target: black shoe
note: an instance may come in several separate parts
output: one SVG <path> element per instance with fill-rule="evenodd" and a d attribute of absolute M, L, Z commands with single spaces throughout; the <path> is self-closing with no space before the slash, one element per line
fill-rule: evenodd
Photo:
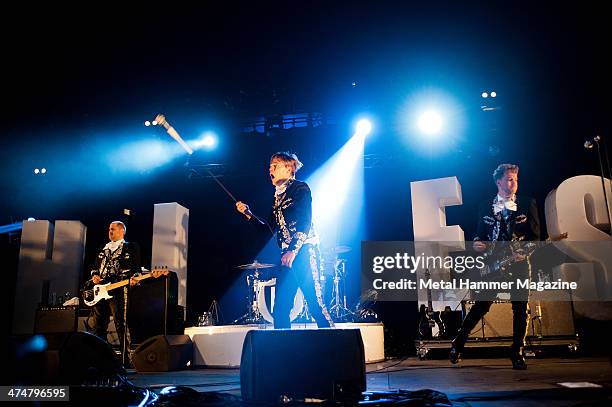
<path fill-rule="evenodd" d="M 458 348 L 454 345 L 453 344 L 449 352 L 449 359 L 452 364 L 457 364 L 461 359 L 461 353 Z"/>
<path fill-rule="evenodd" d="M 526 370 L 527 366 L 525 358 L 522 354 L 513 354 L 511 357 L 512 365 L 513 369 L 518 370 Z"/>

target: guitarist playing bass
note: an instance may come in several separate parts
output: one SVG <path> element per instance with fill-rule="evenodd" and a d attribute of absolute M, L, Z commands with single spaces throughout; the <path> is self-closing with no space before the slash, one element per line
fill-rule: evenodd
<path fill-rule="evenodd" d="M 483 253 L 487 250 L 487 242 L 531 242 L 540 240 L 540 223 L 536 203 L 534 199 L 515 195 L 518 188 L 518 166 L 511 164 L 500 164 L 493 173 L 493 179 L 497 187 L 497 195 L 491 200 L 486 201 L 480 205 L 478 218 L 477 235 L 473 244 L 473 248 L 476 252 Z M 511 348 L 511 359 L 513 368 L 523 370 L 527 368 L 524 356 L 524 344 L 527 331 L 528 314 L 527 309 L 527 297 L 520 301 L 512 300 L 513 320 L 513 342 Z M 449 355 L 449 359 L 453 364 L 458 363 L 465 344 L 470 333 L 479 321 L 490 309 L 492 301 L 476 301 L 466 316 L 458 333 L 452 343 Z M 530 265 L 528 256 L 517 255 L 514 263 L 510 266 L 515 274 L 522 274 L 529 275 Z"/>
<path fill-rule="evenodd" d="M 120 221 L 112 221 L 109 226 L 108 233 L 109 241 L 101 250 L 97 256 L 94 267 L 91 271 L 91 279 L 85 284 L 91 286 L 103 283 L 116 282 L 121 280 L 130 279 L 130 286 L 136 285 L 137 281 L 133 276 L 141 271 L 140 252 L 139 246 L 135 243 L 125 241 L 126 225 Z M 108 325 L 112 314 L 121 346 L 123 358 L 123 363 L 127 366 L 126 354 L 125 350 L 127 345 L 125 339 L 125 303 L 123 290 L 116 290 L 112 298 L 102 299 L 93 306 L 86 322 L 89 331 L 106 341 Z"/>

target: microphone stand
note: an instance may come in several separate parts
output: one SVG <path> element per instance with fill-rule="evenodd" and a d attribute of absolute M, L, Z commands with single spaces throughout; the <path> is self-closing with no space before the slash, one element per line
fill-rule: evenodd
<path fill-rule="evenodd" d="M 598 157 L 601 175 L 601 180 L 604 198 L 605 203 L 606 207 L 606 212 L 608 219 L 608 223 L 610 226 L 610 233 L 612 233 L 612 218 L 610 210 L 610 205 L 608 201 L 608 195 L 605 181 L 606 179 L 603 162 L 601 151 L 600 143 L 601 137 L 598 135 L 591 140 L 585 142 L 585 146 L 588 150 L 592 148 L 594 142 L 597 148 Z M 609 163 L 607 150 L 604 147 L 606 166 L 611 178 L 612 176 L 610 173 L 610 163 Z M 609 182 L 612 187 L 612 180 L 610 178 Z"/>
<path fill-rule="evenodd" d="M 597 135 L 594 139 L 597 149 L 600 167 L 601 175 L 601 179 L 604 196 L 604 200 L 606 205 L 606 209 L 608 217 L 608 223 L 611 228 L 612 233 L 612 217 L 610 211 L 610 206 L 608 200 L 607 189 L 605 183 L 605 176 L 600 145 L 600 141 L 601 137 Z M 609 162 L 607 162 L 608 172 L 609 170 Z M 607 157 L 607 150 L 606 152 L 606 159 Z"/>
<path fill-rule="evenodd" d="M 234 202 L 238 202 L 238 200 L 225 186 L 218 178 L 216 175 L 214 175 L 210 169 L 206 168 L 205 170 L 209 175 L 226 193 Z M 246 217 L 250 216 L 254 218 L 259 224 L 267 226 L 273 236 L 274 232 L 268 223 L 263 220 L 249 210 L 247 214 L 242 214 Z M 197 171 L 192 169 L 192 171 L 197 172 Z"/>

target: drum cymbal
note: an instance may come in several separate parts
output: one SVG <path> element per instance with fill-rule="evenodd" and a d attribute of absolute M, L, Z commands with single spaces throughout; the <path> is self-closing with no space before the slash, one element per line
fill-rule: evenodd
<path fill-rule="evenodd" d="M 271 268 L 276 266 L 275 264 L 259 263 L 256 259 L 253 263 L 236 266 L 236 268 L 241 269 L 258 269 Z"/>

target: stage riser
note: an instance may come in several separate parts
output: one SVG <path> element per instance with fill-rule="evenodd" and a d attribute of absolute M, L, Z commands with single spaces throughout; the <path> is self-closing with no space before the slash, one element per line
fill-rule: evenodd
<path fill-rule="evenodd" d="M 228 326 L 190 327 L 185 329 L 185 334 L 190 336 L 193 343 L 193 365 L 198 366 L 215 367 L 236 368 L 240 366 L 241 354 L 244 341 L 248 331 L 258 329 L 272 329 L 271 326 L 253 325 L 232 325 Z M 384 331 L 382 323 L 341 323 L 336 325 L 336 329 L 359 328 L 363 339 L 366 363 L 372 363 L 384 361 Z M 292 329 L 311 329 L 316 328 L 316 324 L 293 324 Z"/>

